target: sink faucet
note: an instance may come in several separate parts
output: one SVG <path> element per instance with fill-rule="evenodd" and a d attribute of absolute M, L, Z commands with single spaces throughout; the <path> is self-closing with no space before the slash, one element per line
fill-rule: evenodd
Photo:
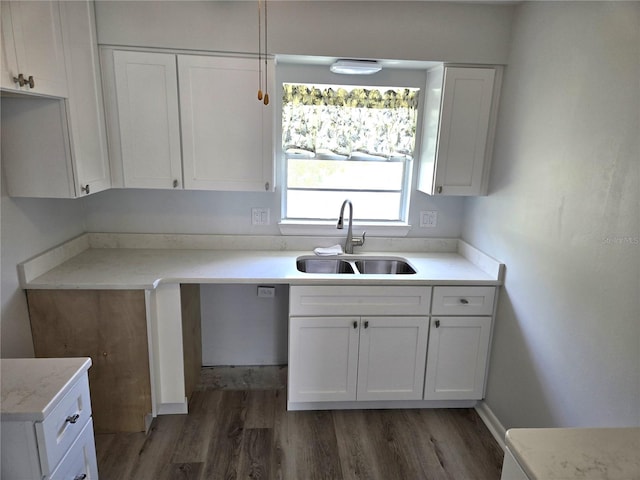
<path fill-rule="evenodd" d="M 343 223 L 345 206 L 348 204 L 349 208 L 349 218 L 348 229 L 344 249 L 345 253 L 352 254 L 354 246 L 360 246 L 364 245 L 366 232 L 363 232 L 362 238 L 353 238 L 352 230 L 353 214 L 353 207 L 352 202 L 347 198 L 342 204 L 338 221 L 336 229 L 343 229 Z"/>

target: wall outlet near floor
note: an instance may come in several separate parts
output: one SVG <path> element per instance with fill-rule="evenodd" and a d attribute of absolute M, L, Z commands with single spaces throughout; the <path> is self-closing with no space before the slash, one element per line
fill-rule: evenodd
<path fill-rule="evenodd" d="M 431 228 L 436 227 L 437 223 L 437 211 L 420 211 L 420 228 Z"/>
<path fill-rule="evenodd" d="M 271 286 L 258 286 L 257 293 L 259 298 L 274 298 L 275 296 L 275 287 Z"/>
<path fill-rule="evenodd" d="M 252 225 L 270 225 L 270 208 L 251 208 L 251 215 Z"/>

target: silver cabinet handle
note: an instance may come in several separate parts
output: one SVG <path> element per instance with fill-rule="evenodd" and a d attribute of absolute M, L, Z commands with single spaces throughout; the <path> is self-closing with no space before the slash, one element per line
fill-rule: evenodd
<path fill-rule="evenodd" d="M 461 298 L 460 301 L 461 304 L 465 305 L 469 304 L 469 301 L 467 299 L 463 298 Z"/>
<path fill-rule="evenodd" d="M 439 194 L 441 194 L 443 189 L 443 187 L 441 186 L 437 186 L 436 188 L 436 192 Z"/>
<path fill-rule="evenodd" d="M 75 424 L 80 417 L 80 415 L 76 413 L 76 414 L 67 417 L 65 421 L 68 423 Z"/>
<path fill-rule="evenodd" d="M 83 480 L 87 478 L 87 474 L 83 474 L 85 473 L 75 476 L 73 480 Z"/>
<path fill-rule="evenodd" d="M 33 76 L 29 76 L 26 80 L 24 75 L 21 72 L 17 77 L 13 77 L 13 81 L 19 84 L 20 88 L 26 85 L 29 85 L 30 89 L 35 87 L 35 82 Z"/>
<path fill-rule="evenodd" d="M 440 320 L 436 319 L 434 323 L 435 327 L 438 328 L 440 327 Z"/>
<path fill-rule="evenodd" d="M 174 179 L 173 182 L 173 187 L 176 188 L 179 186 L 179 183 L 177 179 Z"/>
<path fill-rule="evenodd" d="M 90 186 L 88 183 L 86 186 L 82 186 L 81 189 L 81 191 L 87 194 L 91 193 L 90 192 Z"/>
<path fill-rule="evenodd" d="M 369 321 L 366 321 L 365 319 L 364 323 L 364 327 L 366 330 L 369 326 Z"/>
<path fill-rule="evenodd" d="M 353 328 L 356 329 L 357 329 L 358 325 L 357 321 L 353 321 Z"/>

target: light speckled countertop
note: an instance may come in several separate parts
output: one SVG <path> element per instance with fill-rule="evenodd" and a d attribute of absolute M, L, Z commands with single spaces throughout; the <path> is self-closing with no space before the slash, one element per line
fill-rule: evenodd
<path fill-rule="evenodd" d="M 43 421 L 61 398 L 67 393 L 78 377 L 88 370 L 91 365 L 91 358 L 48 358 L 4 359 L 0 360 L 1 384 L 1 420 L 6 421 Z"/>
<path fill-rule="evenodd" d="M 194 248 L 194 239 L 174 238 L 164 241 L 152 235 L 131 240 L 131 236 L 111 234 L 108 238 L 99 234 L 87 234 L 22 265 L 21 279 L 23 288 L 30 289 L 153 289 L 160 283 L 281 283 L 300 285 L 318 285 L 339 283 L 389 285 L 449 285 L 498 285 L 502 283 L 503 265 L 458 240 L 449 241 L 455 251 L 418 252 L 414 251 L 364 251 L 355 256 L 405 257 L 418 273 L 409 275 L 357 275 L 311 274 L 299 272 L 296 267 L 296 257 L 313 254 L 312 250 L 284 250 L 273 248 L 275 239 L 253 239 L 258 244 L 272 249 L 259 249 L 248 243 L 240 247 L 226 238 L 207 239 L 211 245 L 198 245 Z M 144 248 L 145 244 L 156 248 Z M 251 239 L 240 239 L 246 243 Z"/>
<path fill-rule="evenodd" d="M 560 428 L 526 429 L 508 429 L 506 436 L 506 444 L 521 467 L 531 480 L 567 480 L 572 479 L 603 480 L 640 480 L 640 428 Z"/>

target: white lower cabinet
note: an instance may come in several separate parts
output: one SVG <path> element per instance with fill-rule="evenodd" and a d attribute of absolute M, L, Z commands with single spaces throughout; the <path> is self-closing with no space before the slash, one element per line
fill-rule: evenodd
<path fill-rule="evenodd" d="M 422 397 L 426 345 L 428 333 L 428 317 L 354 316 L 338 317 L 292 317 L 290 321 L 289 402 L 312 402 L 366 400 L 416 400 Z"/>
<path fill-rule="evenodd" d="M 478 400 L 483 398 L 491 335 L 492 318 L 495 302 L 496 288 L 492 286 L 434 286 L 431 310 L 431 320 L 424 394 L 424 400 Z"/>
<path fill-rule="evenodd" d="M 483 398 L 485 375 L 488 357 L 491 323 L 491 317 L 432 317 L 428 349 L 424 400 L 460 400 L 479 399 Z"/>
<path fill-rule="evenodd" d="M 488 361 L 496 290 L 495 286 L 438 286 L 434 287 L 396 286 L 291 286 L 290 294 L 288 405 L 290 409 L 309 408 L 344 408 L 339 402 L 386 402 L 375 406 L 402 406 L 402 401 L 413 401 L 412 406 L 433 406 L 435 401 L 448 401 L 453 406 L 483 398 Z"/>
<path fill-rule="evenodd" d="M 428 316 L 431 287 L 331 286 L 293 286 L 290 290 L 289 361 L 289 403 L 317 402 L 417 400 L 422 398 L 428 327 Z"/>
<path fill-rule="evenodd" d="M 4 359 L 0 361 L 2 368 L 2 388 L 3 394 L 1 431 L 2 435 L 2 450 L 1 479 L 22 480 L 98 480 L 98 474 L 90 396 L 87 370 L 92 363 L 89 358 L 41 358 L 35 359 Z"/>

